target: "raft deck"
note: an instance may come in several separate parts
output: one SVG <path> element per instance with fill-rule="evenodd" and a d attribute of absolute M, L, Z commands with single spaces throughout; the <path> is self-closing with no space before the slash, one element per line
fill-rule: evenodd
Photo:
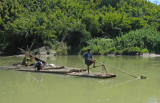
<path fill-rule="evenodd" d="M 111 73 L 91 73 L 87 74 L 87 72 L 82 71 L 81 73 L 81 70 L 71 69 L 56 69 L 46 70 L 42 70 L 36 71 L 38 70 L 33 70 L 29 69 L 31 70 L 25 69 L 18 69 L 18 71 L 32 72 L 43 73 L 50 73 L 59 74 L 63 74 L 73 76 L 86 77 L 95 78 L 99 78 L 103 79 L 116 77 L 117 76 Z"/>
<path fill-rule="evenodd" d="M 42 73 L 46 73 L 61 74 L 73 76 L 85 77 L 96 78 L 104 79 L 116 77 L 116 75 L 111 73 L 91 73 L 91 72 L 88 74 L 87 75 L 86 69 L 74 68 L 64 67 L 60 66 L 62 67 L 50 68 L 45 68 L 41 70 L 36 70 L 35 68 L 29 67 L 25 68 L 27 67 L 18 67 L 12 66 L 14 67 L 4 67 L 2 68 L 7 69 L 19 71 L 29 72 Z"/>
<path fill-rule="evenodd" d="M 72 73 L 68 73 L 68 75 L 75 76 L 86 77 L 95 78 L 99 78 L 103 79 L 116 77 L 117 76 L 111 73 L 88 73 L 90 74 L 85 73 L 81 72 L 83 73 L 78 73 L 74 72 Z"/>

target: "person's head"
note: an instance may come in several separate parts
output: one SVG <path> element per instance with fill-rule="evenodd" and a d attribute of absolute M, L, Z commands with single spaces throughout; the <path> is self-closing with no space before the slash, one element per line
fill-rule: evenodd
<path fill-rule="evenodd" d="M 88 49 L 87 52 L 90 53 L 90 49 Z"/>

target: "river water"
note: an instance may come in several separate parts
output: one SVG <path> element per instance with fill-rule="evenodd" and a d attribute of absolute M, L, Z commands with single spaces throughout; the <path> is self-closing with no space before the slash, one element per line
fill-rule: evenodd
<path fill-rule="evenodd" d="M 94 56 L 95 59 L 100 62 L 104 62 L 106 64 L 124 71 L 139 77 L 143 75 L 148 77 L 148 79 L 137 79 L 135 78 L 115 70 L 108 68 L 107 69 L 108 72 L 116 74 L 117 76 L 116 78 L 104 79 L 96 79 L 90 78 L 69 76 L 63 75 L 54 74 L 36 73 L 24 72 L 9 70 L 0 70 L 0 103 L 160 103 L 160 92 L 159 88 L 160 84 L 160 57 L 151 57 L 129 56 Z M 55 57 L 49 56 L 51 57 L 39 57 L 49 63 L 53 63 L 57 65 L 64 66 L 80 68 L 86 68 L 82 56 L 59 56 Z M 21 61 L 24 57 L 0 57 L 0 66 L 10 65 L 13 63 Z M 102 72 L 101 67 L 91 70 L 91 72 Z"/>

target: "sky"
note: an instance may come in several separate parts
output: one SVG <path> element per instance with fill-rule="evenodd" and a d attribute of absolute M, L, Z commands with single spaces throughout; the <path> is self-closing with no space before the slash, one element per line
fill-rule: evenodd
<path fill-rule="evenodd" d="M 160 0 L 147 0 L 158 5 L 160 4 Z"/>

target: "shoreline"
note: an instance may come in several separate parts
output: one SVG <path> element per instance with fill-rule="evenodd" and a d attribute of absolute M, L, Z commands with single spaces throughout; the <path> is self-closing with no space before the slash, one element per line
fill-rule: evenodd
<path fill-rule="evenodd" d="M 101 56 L 134 56 L 147 57 L 160 57 L 160 54 L 150 53 L 145 53 L 141 55 L 117 55 L 113 54 L 103 55 L 98 55 Z M 20 54 L 18 55 L 7 55 L 9 56 L 5 55 L 0 55 L 2 57 L 21 57 L 26 56 L 24 54 Z M 64 56 L 62 55 L 37 55 L 37 57 L 47 57 L 54 56 L 52 57 L 60 56 Z M 71 56 L 69 55 L 64 55 L 67 56 Z"/>
<path fill-rule="evenodd" d="M 149 53 L 145 53 L 141 55 L 144 57 L 160 57 L 160 54 Z"/>

